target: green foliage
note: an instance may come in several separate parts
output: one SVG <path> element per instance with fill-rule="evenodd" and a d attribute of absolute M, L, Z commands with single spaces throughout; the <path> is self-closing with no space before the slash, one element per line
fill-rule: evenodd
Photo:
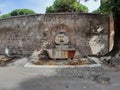
<path fill-rule="evenodd" d="M 80 3 L 76 0 L 55 0 L 53 5 L 49 7 L 46 8 L 46 13 L 50 13 L 59 12 L 88 12 L 88 8 L 85 6 L 81 4 L 78 4 Z"/>
<path fill-rule="evenodd" d="M 103 1 L 99 9 L 95 10 L 93 13 L 100 13 L 109 15 L 110 14 L 114 12 L 118 12 L 117 13 L 119 12 L 120 14 L 120 0 L 118 0 L 115 2 L 114 0 L 110 0 L 108 1 Z"/>
<path fill-rule="evenodd" d="M 75 11 L 80 12 L 88 12 L 88 8 L 85 6 L 81 4 L 78 3 L 80 2 L 75 2 L 73 5 L 73 6 L 75 10 Z"/>
<path fill-rule="evenodd" d="M 35 14 L 35 12 L 29 9 L 15 9 L 17 10 L 13 10 L 10 14 L 12 16 L 22 15 Z"/>
<path fill-rule="evenodd" d="M 51 6 L 46 8 L 46 13 L 52 12 L 51 13 L 57 12 L 56 11 L 56 10 L 54 6 Z"/>
<path fill-rule="evenodd" d="M 35 12 L 29 9 L 17 9 L 15 10 L 14 10 L 7 14 L 5 14 L 1 16 L 0 15 L 0 19 L 7 18 L 13 16 L 24 15 L 35 14 Z"/>
<path fill-rule="evenodd" d="M 0 19 L 5 18 L 7 18 L 11 16 L 9 13 L 7 14 L 3 14 L 5 15 L 0 16 Z"/>

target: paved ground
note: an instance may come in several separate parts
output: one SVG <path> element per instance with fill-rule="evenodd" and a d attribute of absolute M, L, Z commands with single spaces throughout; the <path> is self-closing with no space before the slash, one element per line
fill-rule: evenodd
<path fill-rule="evenodd" d="M 26 63 L 27 60 L 25 58 L 24 61 L 18 63 L 20 64 L 13 63 L 12 66 L 2 67 L 0 67 L 0 90 L 120 90 L 120 71 L 117 71 L 114 69 L 103 66 L 104 69 L 108 75 L 111 79 L 111 83 L 109 84 L 103 84 L 97 83 L 94 81 L 80 78 L 74 77 L 49 77 L 39 76 L 37 73 L 36 69 L 31 70 L 26 68 L 23 68 L 23 64 Z"/>

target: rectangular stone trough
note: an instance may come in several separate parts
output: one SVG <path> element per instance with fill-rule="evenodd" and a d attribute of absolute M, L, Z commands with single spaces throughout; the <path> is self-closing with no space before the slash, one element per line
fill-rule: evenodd
<path fill-rule="evenodd" d="M 76 51 L 75 49 L 65 49 L 61 50 L 57 49 L 53 50 L 54 49 L 48 49 L 50 50 L 46 50 L 50 58 L 55 59 L 73 59 L 75 55 Z"/>
<path fill-rule="evenodd" d="M 33 68 L 35 69 L 36 67 L 36 69 L 39 74 L 39 75 L 46 76 L 61 76 L 59 77 L 63 76 L 67 76 L 69 77 L 73 76 L 76 77 L 91 78 L 89 77 L 93 74 L 97 75 L 101 75 L 102 74 L 102 70 L 101 65 L 98 60 L 97 58 L 91 58 L 94 60 L 95 64 L 87 65 L 34 65 L 31 63 L 27 63 L 24 67 L 33 69 Z"/>

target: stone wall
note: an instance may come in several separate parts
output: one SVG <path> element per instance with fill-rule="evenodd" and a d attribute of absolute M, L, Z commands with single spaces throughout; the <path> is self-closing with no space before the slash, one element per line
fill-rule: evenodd
<path fill-rule="evenodd" d="M 38 50 L 42 48 L 53 48 L 54 46 L 54 35 L 61 30 L 65 30 L 67 33 L 70 39 L 71 46 L 72 48 L 76 48 L 80 53 L 81 56 L 95 54 L 105 54 L 107 53 L 109 48 L 108 44 L 109 40 L 109 18 L 103 15 L 91 14 L 72 14 L 68 13 L 70 14 L 40 14 L 24 16 L 14 17 L 6 19 L 1 19 L 0 22 L 0 54 L 4 54 L 4 50 L 6 46 L 8 46 L 11 54 L 31 54 L 34 50 Z"/>

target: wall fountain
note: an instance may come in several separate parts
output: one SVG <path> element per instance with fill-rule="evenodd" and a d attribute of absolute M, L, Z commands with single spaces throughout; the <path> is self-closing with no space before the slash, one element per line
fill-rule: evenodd
<path fill-rule="evenodd" d="M 101 66 L 97 61 L 99 60 L 95 58 L 85 57 L 80 57 L 79 53 L 80 53 L 74 46 L 73 40 L 74 41 L 75 41 L 74 36 L 74 31 L 73 33 L 71 29 L 64 28 L 66 27 L 61 25 L 59 27 L 59 25 L 56 27 L 51 29 L 51 31 L 49 33 L 50 36 L 49 37 L 50 40 L 47 40 L 50 42 L 45 46 L 49 46 L 48 48 L 44 47 L 40 50 L 36 50 L 34 54 L 33 52 L 32 58 L 30 63 L 29 61 L 24 67 L 31 67 L 29 68 L 37 67 L 38 69 L 37 73 L 38 72 L 41 72 L 38 74 L 42 75 L 51 76 L 72 76 L 85 77 L 89 77 L 92 75 L 89 73 L 92 73 L 95 71 L 95 72 L 95 74 L 99 72 L 101 72 Z M 46 53 L 42 54 L 43 50 Z M 45 58 L 41 58 L 40 55 L 43 57 L 44 56 Z M 49 58 L 47 58 L 48 55 Z M 46 57 L 47 59 L 45 59 Z"/>
<path fill-rule="evenodd" d="M 40 51 L 36 51 L 37 53 L 36 55 L 36 53 L 31 56 L 33 58 L 30 61 L 33 63 L 31 64 L 38 65 L 88 65 L 95 64 L 97 63 L 92 60 L 90 60 L 86 57 L 84 57 L 80 56 L 80 54 L 79 50 L 76 49 L 74 45 L 76 44 L 75 42 L 75 38 L 74 34 L 75 35 L 73 31 L 65 25 L 63 24 L 61 24 L 56 26 L 50 29 L 52 30 L 48 33 L 49 38 L 48 43 L 47 45 L 42 45 L 44 46 Z M 35 58 L 36 57 L 38 58 Z"/>
<path fill-rule="evenodd" d="M 57 32 L 54 38 L 55 47 L 52 49 L 48 49 L 46 50 L 50 58 L 54 59 L 58 59 L 56 60 L 61 59 L 73 59 L 75 55 L 76 51 L 76 49 L 75 48 L 71 48 L 70 42 L 70 38 L 68 37 L 66 32 L 63 30 L 64 31 Z"/>

